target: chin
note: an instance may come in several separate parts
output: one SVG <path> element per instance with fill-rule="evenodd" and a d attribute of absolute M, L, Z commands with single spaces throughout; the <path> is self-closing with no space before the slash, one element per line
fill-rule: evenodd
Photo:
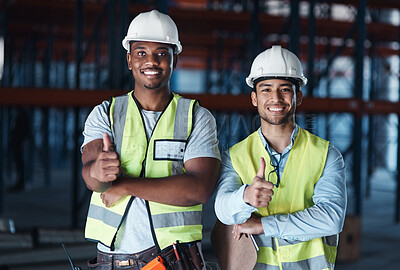
<path fill-rule="evenodd" d="M 146 84 L 143 86 L 147 89 L 148 89 L 152 90 L 157 89 L 161 87 L 161 84 L 155 84 L 157 85 L 151 84 L 153 85 Z"/>

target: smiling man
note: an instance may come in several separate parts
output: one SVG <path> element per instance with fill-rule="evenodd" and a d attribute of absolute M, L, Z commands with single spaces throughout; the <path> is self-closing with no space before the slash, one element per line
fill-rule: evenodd
<path fill-rule="evenodd" d="M 83 165 L 82 174 L 87 187 L 93 192 L 86 222 L 85 238 L 98 242 L 97 257 L 88 261 L 88 269 L 140 269 L 150 262 L 149 266 L 158 264 L 159 269 L 177 269 L 182 266 L 186 269 L 205 269 L 205 264 L 202 255 L 200 242 L 202 238 L 202 204 L 206 203 L 212 195 L 219 172 L 220 160 L 215 120 L 209 111 L 198 105 L 196 101 L 183 98 L 170 91 L 169 82 L 182 48 L 178 38 L 178 32 L 175 24 L 169 16 L 154 10 L 137 15 L 131 23 L 122 44 L 127 51 L 127 63 L 135 80 L 135 89 L 124 96 L 115 97 L 95 107 L 88 117 L 83 133 L 82 158 Z"/>
<path fill-rule="evenodd" d="M 297 56 L 280 46 L 274 46 L 257 56 L 253 62 L 250 74 L 245 81 L 252 89 L 251 102 L 257 108 L 261 122 L 261 127 L 245 139 L 232 147 L 223 155 L 221 173 L 217 188 L 215 208 L 218 219 L 226 225 L 233 225 L 230 236 L 217 233 L 213 242 L 224 241 L 224 237 L 234 237 L 237 241 L 245 234 L 252 234 L 259 248 L 256 258 L 258 262 L 251 262 L 246 269 L 281 269 L 334 269 L 338 240 L 338 235 L 342 229 L 347 201 L 344 162 L 340 152 L 326 141 L 299 127 L 295 122 L 296 106 L 302 103 L 302 93 L 300 88 L 307 83 L 301 64 Z M 221 265 L 229 265 L 225 260 L 232 260 L 232 256 L 226 254 L 221 256 L 217 255 Z M 235 258 L 240 261 L 247 258 Z"/>

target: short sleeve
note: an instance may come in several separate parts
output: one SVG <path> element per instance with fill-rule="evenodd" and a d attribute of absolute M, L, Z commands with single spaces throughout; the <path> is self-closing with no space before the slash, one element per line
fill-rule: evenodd
<path fill-rule="evenodd" d="M 194 111 L 194 119 L 192 132 L 188 139 L 188 143 L 186 149 L 184 158 L 184 162 L 191 159 L 201 157 L 208 157 L 215 158 L 219 160 L 221 159 L 218 143 L 216 123 L 215 119 L 210 111 L 196 104 Z"/>
<path fill-rule="evenodd" d="M 109 103 L 108 101 L 104 101 L 99 105 L 96 106 L 90 113 L 87 118 L 84 126 L 83 135 L 84 139 L 81 147 L 81 151 L 86 144 L 96 139 L 102 139 L 103 133 L 108 133 L 112 141 L 113 139 L 111 131 L 109 118 L 107 114 Z"/>

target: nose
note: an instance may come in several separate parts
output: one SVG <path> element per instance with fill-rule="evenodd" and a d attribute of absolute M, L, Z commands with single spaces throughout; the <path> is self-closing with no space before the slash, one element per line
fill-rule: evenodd
<path fill-rule="evenodd" d="M 146 60 L 146 64 L 151 65 L 157 65 L 159 64 L 159 60 L 157 54 L 147 54 Z"/>
<path fill-rule="evenodd" d="M 282 96 L 280 91 L 278 90 L 280 89 L 273 89 L 271 92 L 271 100 L 276 101 L 276 102 L 282 100 Z"/>

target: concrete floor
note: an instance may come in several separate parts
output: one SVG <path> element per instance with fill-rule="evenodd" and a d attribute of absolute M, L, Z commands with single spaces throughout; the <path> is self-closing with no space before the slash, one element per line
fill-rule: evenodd
<path fill-rule="evenodd" d="M 95 244 L 83 240 L 83 229 L 70 230 L 71 218 L 71 203 L 70 187 L 63 182 L 53 183 L 50 188 L 45 188 L 42 184 L 32 185 L 25 191 L 18 193 L 5 193 L 3 199 L 3 211 L 0 216 L 1 219 L 13 219 L 17 230 L 13 235 L 0 233 L 0 269 L 23 270 L 72 269 L 62 248 L 61 243 L 66 244 L 70 255 L 76 266 L 84 268 L 86 259 L 95 255 Z M 361 237 L 359 241 L 354 235 L 341 236 L 341 243 L 349 239 L 352 240 L 352 245 L 347 246 L 341 255 L 347 255 L 359 249 L 358 260 L 342 261 L 338 260 L 336 268 L 340 270 L 349 269 L 355 270 L 382 269 L 400 269 L 400 223 L 396 224 L 394 220 L 395 183 L 391 181 L 383 182 L 372 182 L 371 195 L 363 200 L 363 215 L 361 219 Z M 215 219 L 211 203 L 205 206 L 205 238 L 203 247 L 206 259 L 215 270 L 216 264 L 209 240 L 209 233 Z M 83 226 L 86 209 L 83 209 L 78 222 Z M 349 223 L 349 228 L 354 231 L 354 226 Z M 5 268 L 6 264 L 10 268 Z"/>

